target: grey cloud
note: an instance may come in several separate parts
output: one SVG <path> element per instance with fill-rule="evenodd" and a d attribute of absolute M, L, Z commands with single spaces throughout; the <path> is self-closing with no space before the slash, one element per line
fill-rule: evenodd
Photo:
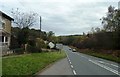
<path fill-rule="evenodd" d="M 10 4 L 6 2 L 6 4 L 11 7 L 7 8 L 7 6 L 3 9 L 10 10 L 10 8 L 15 8 L 16 6 L 20 7 L 23 11 L 30 12 L 28 11 L 33 11 L 39 14 L 39 16 L 42 16 L 42 30 L 48 31 L 52 31 L 55 32 L 56 35 L 60 35 L 77 34 L 83 34 L 81 33 L 90 31 L 91 27 L 101 27 L 101 21 L 99 19 L 103 16 L 104 16 L 107 11 L 107 7 L 110 5 L 117 7 L 117 2 L 106 2 L 108 1 L 97 2 L 96 0 L 92 0 L 93 2 L 88 1 L 90 0 L 84 0 L 89 2 L 82 2 L 79 0 L 74 1 L 72 0 L 49 0 L 40 0 L 32 1 L 34 0 L 28 1 L 30 0 L 24 0 L 22 1 L 18 0 L 20 1 L 15 3 L 13 2 Z M 39 27 L 39 19 L 38 17 L 38 22 L 34 28 L 38 29 Z M 1 3 L 0 5 L 1 7 Z"/>

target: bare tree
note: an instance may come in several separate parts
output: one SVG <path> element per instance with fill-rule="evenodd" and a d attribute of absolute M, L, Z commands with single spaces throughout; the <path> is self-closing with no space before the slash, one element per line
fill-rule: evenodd
<path fill-rule="evenodd" d="M 37 18 L 36 20 L 37 16 L 37 13 L 32 12 L 28 13 L 20 12 L 18 8 L 16 9 L 12 9 L 12 11 L 11 12 L 14 19 L 14 21 L 15 25 L 19 27 L 20 28 L 30 27 L 34 25 L 35 25 Z"/>

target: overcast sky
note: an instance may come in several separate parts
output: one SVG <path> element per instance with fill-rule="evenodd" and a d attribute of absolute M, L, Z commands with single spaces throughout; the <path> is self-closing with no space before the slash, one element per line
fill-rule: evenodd
<path fill-rule="evenodd" d="M 112 5 L 113 6 L 117 8 L 118 6 L 118 1 L 120 0 L 0 0 L 0 9 L 9 15 L 12 8 L 14 9 L 18 8 L 21 10 L 19 11 L 28 12 L 32 11 L 39 14 L 39 16 L 42 16 L 42 30 L 45 31 L 52 31 L 56 34 L 54 35 L 65 35 L 82 34 L 83 32 L 87 32 L 91 30 L 92 27 L 102 27 L 100 19 L 101 18 L 106 14 L 108 6 Z M 33 28 L 39 29 L 39 20 L 36 26 L 33 26 Z"/>

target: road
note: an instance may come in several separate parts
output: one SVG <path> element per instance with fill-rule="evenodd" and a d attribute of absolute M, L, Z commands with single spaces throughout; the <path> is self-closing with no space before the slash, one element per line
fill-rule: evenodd
<path fill-rule="evenodd" d="M 111 61 L 110 61 L 99 58 L 98 58 L 91 56 L 76 52 L 72 52 L 71 49 L 70 51 L 68 46 L 63 46 L 63 50 L 66 52 L 69 63 L 71 67 L 72 71 L 74 74 L 75 75 L 120 75 L 120 72 L 119 74 L 118 69 L 120 69 L 120 67 L 119 67 L 120 65 L 118 65 L 119 64 Z"/>

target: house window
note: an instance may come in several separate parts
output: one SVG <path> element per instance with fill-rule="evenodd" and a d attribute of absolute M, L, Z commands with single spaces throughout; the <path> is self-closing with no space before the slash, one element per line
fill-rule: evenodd
<path fill-rule="evenodd" d="M 2 42 L 2 36 L 0 36 L 0 42 Z"/>
<path fill-rule="evenodd" d="M 2 17 L 0 15 L 0 23 L 2 23 Z"/>
<path fill-rule="evenodd" d="M 8 42 L 8 37 L 5 37 L 5 42 Z"/>
<path fill-rule="evenodd" d="M 2 36 L 2 42 L 4 42 L 4 36 Z"/>
<path fill-rule="evenodd" d="M 2 36 L 0 36 L 0 46 L 2 46 Z"/>
<path fill-rule="evenodd" d="M 5 22 L 0 21 L 0 29 L 5 29 Z"/>
<path fill-rule="evenodd" d="M 5 23 L 2 23 L 2 28 L 5 29 Z"/>
<path fill-rule="evenodd" d="M 0 20 L 0 29 L 2 29 L 2 22 Z"/>

